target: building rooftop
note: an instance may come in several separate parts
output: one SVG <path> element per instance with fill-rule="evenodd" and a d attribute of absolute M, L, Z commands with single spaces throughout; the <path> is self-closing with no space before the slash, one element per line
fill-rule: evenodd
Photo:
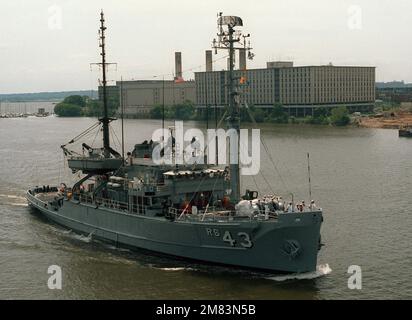
<path fill-rule="evenodd" d="M 328 64 L 330 65 L 312 65 L 300 66 L 286 67 L 282 66 L 278 67 L 255 68 L 248 69 L 245 71 L 257 71 L 279 69 L 285 70 L 283 69 L 294 69 L 313 68 L 363 68 L 367 69 L 368 68 L 372 68 L 376 69 L 376 67 L 374 66 L 358 66 L 350 65 L 352 66 L 347 66 L 339 65 L 341 66 L 332 65 Z M 203 71 L 195 72 L 195 74 L 200 73 L 205 73 L 222 72 L 227 72 L 227 70 L 218 70 L 216 71 Z M 244 70 L 235 70 L 235 72 L 242 71 Z"/>
<path fill-rule="evenodd" d="M 117 83 L 121 83 L 125 84 L 132 83 L 137 83 L 135 82 L 141 83 L 152 84 L 167 83 L 183 84 L 186 83 L 193 83 L 194 81 L 193 79 L 187 80 L 180 82 L 175 82 L 175 80 L 168 80 L 164 79 L 166 80 L 130 80 L 124 81 L 126 80 L 121 81 L 117 81 Z"/>

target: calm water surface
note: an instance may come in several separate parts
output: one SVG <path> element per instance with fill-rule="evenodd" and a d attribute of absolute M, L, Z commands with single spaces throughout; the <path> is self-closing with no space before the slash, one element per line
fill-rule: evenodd
<path fill-rule="evenodd" d="M 412 229 L 411 206 L 412 140 L 398 138 L 397 131 L 349 128 L 263 126 L 263 136 L 277 165 L 275 170 L 262 150 L 262 173 L 258 177 L 244 179 L 244 186 L 265 193 L 273 191 L 283 194 L 287 198 L 292 191 L 296 200 L 308 199 L 307 166 L 306 153 L 310 151 L 313 195 L 326 214 L 321 236 L 326 244 L 319 255 L 319 264 L 328 264 L 333 271 L 329 275 L 307 280 L 286 280 L 276 275 L 251 274 L 220 267 L 196 265 L 116 248 L 83 237 L 46 222 L 27 207 L 24 197 L 25 189 L 32 185 L 56 184 L 62 181 L 70 181 L 71 175 L 64 162 L 60 146 L 94 123 L 95 119 L 78 118 L 64 119 L 50 118 L 0 119 L 0 298 L 7 299 L 21 298 L 70 299 L 215 299 L 376 299 L 412 298 L 412 255 L 410 235 Z M 158 122 L 145 120 L 126 120 L 126 149 L 130 150 L 134 144 L 150 138 L 152 131 L 160 126 Z M 47 288 L 47 268 L 51 265 L 60 265 L 63 271 L 63 291 L 52 291 Z M 350 265 L 362 266 L 363 290 L 352 291 L 347 288 L 348 277 L 347 270 Z M 114 127 L 120 139 L 120 123 L 115 123 Z M 263 175 L 271 182 L 271 187 L 266 185 Z M 196 126 L 194 123 L 185 123 L 186 127 Z M 88 142 L 92 143 L 95 137 L 91 136 Z"/>

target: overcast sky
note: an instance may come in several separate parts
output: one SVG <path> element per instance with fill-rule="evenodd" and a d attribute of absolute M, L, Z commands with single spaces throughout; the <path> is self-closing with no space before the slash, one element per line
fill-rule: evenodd
<path fill-rule="evenodd" d="M 110 68 L 109 79 L 153 79 L 172 76 L 174 69 L 174 51 L 181 51 L 183 55 L 183 70 L 191 70 L 184 73 L 184 79 L 194 78 L 193 71 L 203 71 L 205 62 L 204 51 L 210 48 L 211 42 L 216 34 L 216 13 L 222 10 L 227 15 L 237 15 L 242 17 L 245 25 L 244 30 L 252 35 L 251 39 L 256 58 L 247 65 L 252 68 L 264 67 L 268 60 L 293 60 L 296 65 L 317 65 L 331 62 L 335 65 L 356 65 L 377 66 L 377 81 L 405 80 L 412 83 L 412 28 L 410 24 L 412 0 L 257 0 L 253 1 L 237 0 L 152 0 L 148 1 L 126 0 L 54 0 L 0 0 L 0 93 L 78 90 L 96 89 L 99 73 L 96 68 L 90 70 L 90 63 L 99 61 L 98 41 L 99 11 L 104 8 L 107 22 L 107 49 L 109 62 L 117 62 L 119 66 Z M 215 67 L 221 69 L 225 66 L 222 59 Z M 213 58 L 218 59 L 226 54 L 222 52 Z"/>

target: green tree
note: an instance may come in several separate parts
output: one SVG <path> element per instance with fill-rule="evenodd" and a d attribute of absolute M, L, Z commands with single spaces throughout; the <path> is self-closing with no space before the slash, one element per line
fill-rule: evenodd
<path fill-rule="evenodd" d="M 256 107 L 254 105 L 250 105 L 247 110 L 246 106 L 245 108 L 240 108 L 240 121 L 244 123 L 248 122 L 252 122 L 254 120 L 252 120 L 250 115 L 252 115 L 254 119 L 255 117 Z"/>
<path fill-rule="evenodd" d="M 336 126 L 345 126 L 349 124 L 350 123 L 350 119 L 348 110 L 347 108 L 343 106 L 343 107 L 336 108 L 332 110 L 330 119 L 332 124 Z"/>
<path fill-rule="evenodd" d="M 319 108 L 315 108 L 314 113 L 314 117 L 317 118 L 327 117 L 330 116 L 330 112 L 327 108 L 323 107 L 317 107 Z"/>
<path fill-rule="evenodd" d="M 312 118 L 310 122 L 308 122 L 312 124 L 323 125 L 327 125 L 331 122 L 330 121 L 328 116 L 321 115 L 317 117 L 316 116 Z"/>
<path fill-rule="evenodd" d="M 207 121 L 208 119 L 210 123 L 214 118 L 214 107 L 212 106 L 208 106 L 208 107 L 202 110 L 197 109 L 195 112 L 195 114 L 193 117 L 194 120 L 203 121 Z"/>
<path fill-rule="evenodd" d="M 89 99 L 85 99 L 86 103 L 85 107 L 83 110 L 82 115 L 90 117 L 99 117 L 103 116 L 103 102 L 99 100 L 95 100 L 91 99 L 87 98 Z M 108 102 L 107 100 L 108 112 L 108 116 L 115 116 L 118 111 L 119 107 L 119 101 L 118 97 L 109 97 Z"/>
<path fill-rule="evenodd" d="M 261 123 L 265 121 L 265 117 L 266 115 L 265 111 L 264 111 L 261 109 L 256 109 L 253 114 L 254 118 L 257 123 Z"/>
<path fill-rule="evenodd" d="M 321 125 L 325 125 L 329 124 L 329 117 L 330 113 L 328 109 L 324 107 L 319 107 L 315 109 L 313 113 L 313 117 L 308 117 L 305 119 L 305 123 Z"/>
<path fill-rule="evenodd" d="M 306 116 L 304 119 L 304 123 L 309 124 L 317 124 L 316 121 L 317 119 L 311 116 Z"/>
<path fill-rule="evenodd" d="M 179 104 L 175 105 L 171 108 L 173 111 L 173 118 L 180 120 L 188 120 L 192 118 L 194 116 L 195 112 L 195 108 L 192 102 L 186 100 L 183 104 Z"/>
<path fill-rule="evenodd" d="M 163 110 L 163 106 L 161 105 L 155 105 L 150 111 L 150 117 L 153 119 L 162 119 Z"/>
<path fill-rule="evenodd" d="M 54 109 L 55 114 L 61 117 L 77 117 L 81 116 L 82 112 L 82 110 L 81 106 L 73 104 L 61 103 L 60 103 L 56 105 Z"/>
<path fill-rule="evenodd" d="M 276 123 L 288 123 L 289 118 L 282 105 L 278 104 L 275 104 L 270 114 L 270 121 Z"/>
<path fill-rule="evenodd" d="M 98 117 L 102 116 L 103 112 L 103 108 L 102 103 L 98 100 L 89 100 L 87 103 L 86 107 L 84 110 L 84 111 L 83 115 L 91 117 Z"/>
<path fill-rule="evenodd" d="M 68 104 L 75 105 L 82 107 L 82 108 L 86 106 L 86 97 L 85 97 L 78 95 L 74 95 L 66 97 L 63 101 L 64 104 Z"/>

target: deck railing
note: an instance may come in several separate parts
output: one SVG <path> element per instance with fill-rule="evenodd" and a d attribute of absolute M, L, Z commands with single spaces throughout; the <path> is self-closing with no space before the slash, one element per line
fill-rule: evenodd
<path fill-rule="evenodd" d="M 211 206 L 206 210 L 198 210 L 197 215 L 187 210 L 170 207 L 165 215 L 168 218 L 172 220 L 185 221 L 202 221 L 223 222 L 227 222 L 243 220 L 270 220 L 277 219 L 280 214 L 288 214 L 282 211 L 277 211 L 275 212 L 271 211 L 266 214 L 261 211 L 249 216 L 240 216 L 235 213 L 237 211 L 220 209 Z M 73 199 L 81 203 L 121 211 L 130 214 L 141 215 L 145 215 L 148 210 L 152 210 L 152 207 L 139 204 L 132 204 L 115 200 L 102 198 L 94 198 L 87 194 L 75 193 L 72 197 Z M 309 212 L 302 212 L 302 214 L 311 213 Z"/>
<path fill-rule="evenodd" d="M 73 196 L 73 200 L 79 201 L 80 203 L 117 210 L 131 214 L 135 214 L 144 215 L 150 207 L 146 206 L 137 204 L 131 204 L 115 200 L 103 198 L 94 198 L 87 194 L 75 193 Z"/>
<path fill-rule="evenodd" d="M 271 212 L 267 215 L 261 213 L 259 214 L 247 216 L 240 216 L 236 214 L 236 211 L 230 210 L 219 210 L 215 207 L 210 207 L 206 210 L 199 210 L 196 215 L 188 212 L 183 209 L 169 208 L 169 216 L 177 220 L 182 221 L 198 221 L 221 222 L 229 222 L 243 220 L 266 220 L 277 219 L 280 212 Z"/>

